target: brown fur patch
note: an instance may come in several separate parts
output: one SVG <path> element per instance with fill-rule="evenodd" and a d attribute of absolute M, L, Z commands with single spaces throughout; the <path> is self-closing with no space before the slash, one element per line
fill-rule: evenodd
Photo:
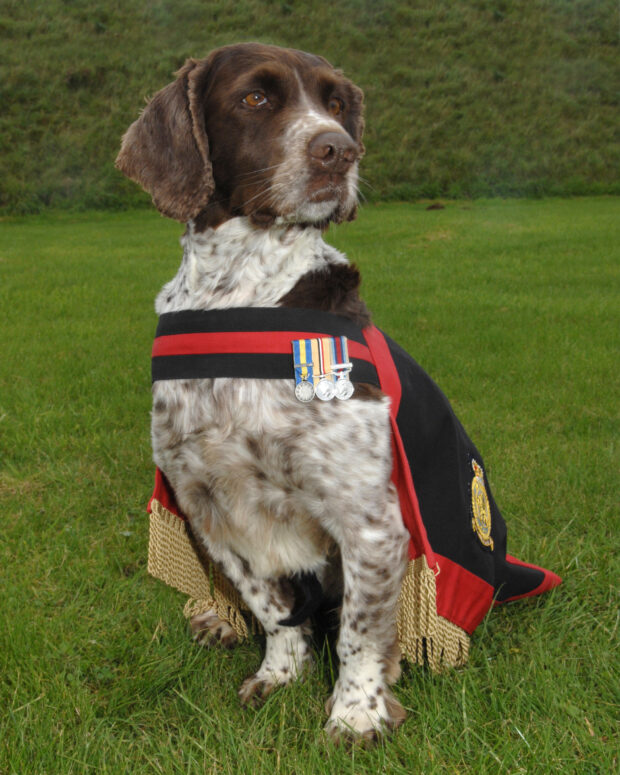
<path fill-rule="evenodd" d="M 204 129 L 204 119 L 195 98 L 195 84 L 208 69 L 209 61 L 198 62 L 190 59 L 179 72 L 176 80 L 156 94 L 144 110 L 140 118 L 131 125 L 123 137 L 121 148 L 116 160 L 116 167 L 139 184 L 152 195 L 155 206 L 166 216 L 185 222 L 202 210 L 215 189 L 209 157 L 208 143 Z"/>
<path fill-rule="evenodd" d="M 314 309 L 333 313 L 348 318 L 362 328 L 371 324 L 371 316 L 365 304 L 359 296 L 359 288 L 361 280 L 359 270 L 354 265 L 342 264 L 336 264 L 316 272 L 310 273 L 301 278 L 295 286 L 280 301 L 280 305 L 285 307 Z"/>

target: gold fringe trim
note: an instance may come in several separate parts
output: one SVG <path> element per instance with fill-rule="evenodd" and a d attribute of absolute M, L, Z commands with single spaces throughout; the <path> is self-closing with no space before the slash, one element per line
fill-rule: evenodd
<path fill-rule="evenodd" d="M 154 499 L 151 506 L 148 561 L 148 570 L 151 575 L 189 596 L 183 612 L 187 619 L 213 608 L 219 618 L 229 623 L 240 638 L 247 638 L 249 634 L 262 631 L 260 625 L 251 614 L 237 591 L 213 563 L 206 570 L 197 557 L 186 533 L 184 522 Z M 402 584 L 397 617 L 398 636 L 402 653 L 412 663 L 427 664 L 437 673 L 445 667 L 461 667 L 467 662 L 470 636 L 462 629 L 437 614 L 435 574 L 423 556 L 410 561 Z"/>
<path fill-rule="evenodd" d="M 153 500 L 151 506 L 148 557 L 148 573 L 190 597 L 184 608 L 184 615 L 189 618 L 210 609 L 214 610 L 219 618 L 229 623 L 240 638 L 247 638 L 252 633 L 260 632 L 260 626 L 248 610 L 239 594 L 216 566 L 212 563 L 207 570 L 197 557 L 187 535 L 184 522 L 157 501 Z M 246 616 L 251 624 L 248 628 Z"/>
<path fill-rule="evenodd" d="M 460 667 L 467 663 L 470 638 L 466 631 L 437 614 L 435 572 L 428 566 L 426 557 L 423 555 L 409 562 L 401 589 L 397 617 L 398 636 L 402 653 L 410 661 L 417 664 L 428 664 L 433 671 L 439 672 L 445 667 Z"/>

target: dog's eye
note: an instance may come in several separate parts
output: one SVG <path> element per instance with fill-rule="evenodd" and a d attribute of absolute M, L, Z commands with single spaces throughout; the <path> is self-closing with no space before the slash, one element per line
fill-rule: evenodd
<path fill-rule="evenodd" d="M 337 97 L 332 97 L 328 103 L 328 110 L 331 115 L 335 116 L 339 116 L 344 110 L 345 106 L 343 100 Z"/>
<path fill-rule="evenodd" d="M 253 108 L 262 106 L 267 104 L 268 100 L 264 93 L 257 91 L 253 91 L 246 95 L 243 102 Z"/>

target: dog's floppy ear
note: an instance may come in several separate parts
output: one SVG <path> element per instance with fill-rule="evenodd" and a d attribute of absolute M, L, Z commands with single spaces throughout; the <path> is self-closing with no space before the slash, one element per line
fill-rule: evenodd
<path fill-rule="evenodd" d="M 364 114 L 364 92 L 349 80 L 349 97 L 351 109 L 349 117 L 345 123 L 345 127 L 350 135 L 358 144 L 358 159 L 361 159 L 365 152 L 365 148 L 362 139 L 365 125 Z M 343 220 L 352 221 L 356 219 L 358 208 L 356 203 L 351 210 L 335 221 L 338 222 Z"/>
<path fill-rule="evenodd" d="M 214 189 L 214 184 L 203 112 L 201 105 L 204 90 L 203 85 L 209 69 L 209 59 L 199 61 L 189 59 L 177 74 L 177 79 L 156 94 L 147 105 L 140 117 L 129 128 L 123 137 L 120 151 L 116 160 L 116 167 L 150 193 L 157 208 L 166 216 L 185 222 L 196 216 L 206 205 Z"/>
<path fill-rule="evenodd" d="M 346 127 L 350 134 L 358 143 L 360 147 L 360 157 L 365 151 L 362 140 L 365 125 L 364 116 L 364 92 L 358 87 L 350 82 L 350 90 L 353 113 L 353 117 L 351 121 L 351 126 Z"/>

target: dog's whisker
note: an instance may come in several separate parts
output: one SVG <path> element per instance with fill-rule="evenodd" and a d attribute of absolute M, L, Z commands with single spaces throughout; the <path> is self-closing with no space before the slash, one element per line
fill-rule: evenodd
<path fill-rule="evenodd" d="M 244 201 L 243 206 L 244 211 L 250 203 L 263 196 L 270 194 L 274 187 L 273 183 L 269 182 L 268 184 L 257 193 L 255 195 Z"/>
<path fill-rule="evenodd" d="M 267 183 L 258 193 L 244 201 L 244 210 L 253 202 L 257 199 L 264 196 L 266 200 L 259 204 L 252 210 L 250 214 L 255 215 L 261 208 L 268 207 L 274 207 L 277 211 L 280 200 L 284 201 L 289 187 L 287 184 L 281 181 L 273 180 Z"/>
<path fill-rule="evenodd" d="M 277 168 L 280 164 L 275 164 L 269 166 L 247 172 L 238 174 L 235 179 L 248 178 L 253 176 L 257 176 L 265 172 L 270 171 Z"/>
<path fill-rule="evenodd" d="M 361 176 L 358 176 L 359 185 L 360 184 L 367 188 L 373 190 L 371 191 L 376 191 L 376 189 L 369 181 L 369 180 Z"/>

